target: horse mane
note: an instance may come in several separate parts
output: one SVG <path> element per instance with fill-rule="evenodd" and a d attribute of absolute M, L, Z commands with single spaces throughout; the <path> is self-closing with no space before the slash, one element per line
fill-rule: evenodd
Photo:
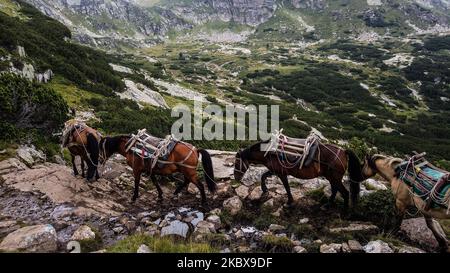
<path fill-rule="evenodd" d="M 256 151 L 260 151 L 261 144 L 267 143 L 271 140 L 266 140 L 268 141 L 260 141 L 251 145 L 248 147 L 244 149 L 240 152 L 241 158 L 248 158 L 251 154 L 252 152 Z"/>
<path fill-rule="evenodd" d="M 387 156 L 380 154 L 377 154 L 373 155 L 369 158 L 368 163 L 371 168 L 375 170 L 377 169 L 375 162 L 377 160 L 381 160 L 379 159 L 385 160 L 387 161 L 387 165 L 393 169 L 395 169 L 396 166 L 403 161 L 401 158 L 398 158 Z"/>
<path fill-rule="evenodd" d="M 104 143 L 106 150 L 115 152 L 117 151 L 121 141 L 123 141 L 123 139 L 127 139 L 127 140 L 132 136 L 128 135 L 117 135 L 119 136 L 107 137 L 103 138 L 100 143 L 100 145 L 103 145 Z"/>

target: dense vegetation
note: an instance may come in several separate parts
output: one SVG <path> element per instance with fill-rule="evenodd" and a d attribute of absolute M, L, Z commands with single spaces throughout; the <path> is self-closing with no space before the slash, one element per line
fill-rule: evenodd
<path fill-rule="evenodd" d="M 20 13 L 28 19 L 24 19 L 9 16 L 4 13 L 0 12 L 0 49 L 3 48 L 3 54 L 8 51 L 16 59 L 18 64 L 26 62 L 32 62 L 37 71 L 43 71 L 47 69 L 51 69 L 56 73 L 62 75 L 74 83 L 79 87 L 89 91 L 105 95 L 112 96 L 114 91 L 120 91 L 125 87 L 120 77 L 111 68 L 108 63 L 108 56 L 104 53 L 95 50 L 88 47 L 75 44 L 66 40 L 72 36 L 69 29 L 59 22 L 44 15 L 39 11 L 31 6 L 21 1 L 17 1 L 21 5 Z M 19 58 L 16 53 L 17 46 L 23 46 L 27 55 L 27 59 Z"/>
<path fill-rule="evenodd" d="M 28 139 L 41 144 L 43 149 L 49 148 L 47 141 L 52 140 L 52 134 L 60 130 L 68 116 L 68 107 L 63 98 L 52 90 L 41 84 L 36 83 L 32 83 L 25 79 L 11 74 L 1 74 L 0 79 L 0 144 L 22 142 Z"/>

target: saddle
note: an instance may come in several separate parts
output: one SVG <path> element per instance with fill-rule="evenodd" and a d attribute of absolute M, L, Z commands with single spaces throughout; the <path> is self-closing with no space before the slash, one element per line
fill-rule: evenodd
<path fill-rule="evenodd" d="M 166 136 L 166 138 L 159 138 L 146 133 L 146 128 L 138 131 L 137 135 L 133 135 L 126 145 L 126 151 L 130 150 L 136 155 L 150 162 L 152 168 L 159 162 L 159 167 L 163 167 L 164 163 L 160 161 L 166 161 L 176 145 L 179 142 L 170 135 Z"/>
<path fill-rule="evenodd" d="M 92 134 L 97 140 L 99 142 L 102 136 L 98 131 L 88 126 L 83 122 L 75 119 L 72 119 L 65 122 L 65 126 L 62 135 L 62 147 L 66 147 L 80 145 L 82 145 L 74 141 L 74 136 L 86 134 Z"/>
<path fill-rule="evenodd" d="M 413 156 L 408 158 L 397 166 L 395 170 L 396 172 L 396 177 L 402 180 L 406 184 L 412 188 L 412 192 L 428 203 L 427 204 L 427 208 L 443 207 L 448 207 L 450 201 L 447 194 L 450 189 L 450 173 L 435 166 L 428 162 L 425 158 L 425 153 L 420 154 L 416 154 Z"/>
<path fill-rule="evenodd" d="M 309 135 L 306 139 L 294 138 L 282 134 L 282 130 L 273 136 L 271 145 L 272 147 L 269 152 L 276 155 L 282 163 L 290 167 L 294 167 L 298 166 L 299 170 L 304 167 L 308 167 L 313 161 L 315 157 L 320 143 L 320 139 L 317 135 L 313 133 Z"/>

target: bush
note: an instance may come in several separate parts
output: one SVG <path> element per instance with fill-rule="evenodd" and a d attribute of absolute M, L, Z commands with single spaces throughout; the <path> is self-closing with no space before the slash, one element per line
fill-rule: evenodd
<path fill-rule="evenodd" d="M 355 211 L 356 215 L 366 220 L 370 221 L 384 230 L 390 230 L 395 228 L 396 220 L 395 198 L 390 190 L 381 190 L 368 195 L 361 198 L 360 202 L 357 207 Z"/>
<path fill-rule="evenodd" d="M 68 110 L 68 106 L 61 96 L 53 90 L 48 88 L 43 85 L 36 83 L 32 83 L 25 79 L 15 75 L 9 74 L 4 74 L 0 76 L 0 116 L 1 120 L 0 125 L 2 129 L 1 139 L 13 138 L 17 134 L 17 130 L 35 129 L 44 134 L 48 135 L 60 129 L 67 118 Z"/>

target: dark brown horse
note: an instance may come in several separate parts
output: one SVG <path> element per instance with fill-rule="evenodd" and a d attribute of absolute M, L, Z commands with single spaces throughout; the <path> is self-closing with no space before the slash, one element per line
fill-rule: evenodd
<path fill-rule="evenodd" d="M 149 173 L 152 177 L 152 181 L 155 185 L 158 191 L 158 198 L 162 201 L 162 191 L 153 175 L 169 175 L 178 172 L 182 173 L 184 177 L 184 183 L 177 187 L 174 195 L 180 193 L 183 188 L 187 187 L 190 183 L 194 183 L 198 188 L 201 194 L 201 202 L 202 206 L 207 206 L 205 190 L 203 184 L 198 180 L 197 169 L 199 157 L 201 153 L 204 175 L 209 192 L 215 192 L 216 186 L 214 179 L 213 167 L 211 158 L 208 152 L 203 149 L 198 149 L 190 144 L 184 142 L 178 141 L 166 160 L 157 164 L 152 168 L 149 159 L 144 159 L 130 150 L 126 151 L 126 147 L 132 136 L 103 137 L 100 143 L 101 160 L 106 159 L 115 153 L 118 153 L 126 157 L 127 164 L 133 169 L 133 174 L 135 179 L 134 192 L 132 199 L 133 203 L 138 198 L 140 178 L 142 173 Z"/>
<path fill-rule="evenodd" d="M 88 164 L 87 179 L 90 183 L 99 177 L 97 168 L 99 155 L 99 149 L 98 145 L 100 140 L 100 135 L 98 131 L 82 123 L 80 123 L 75 120 L 70 120 L 66 122 L 66 127 L 62 137 L 62 143 L 63 147 L 68 147 L 70 154 L 71 152 L 74 175 L 78 175 L 78 171 L 75 164 L 75 157 L 80 155 L 81 159 L 82 176 L 84 177 L 84 162 Z"/>
<path fill-rule="evenodd" d="M 283 163 L 278 154 L 274 152 L 267 153 L 262 149 L 261 145 L 269 143 L 267 141 L 257 143 L 245 149 L 239 151 L 236 155 L 234 174 L 236 180 L 240 181 L 251 164 L 263 165 L 269 169 L 262 177 L 261 186 L 264 193 L 268 192 L 264 181 L 271 175 L 277 175 L 281 180 L 286 190 L 288 197 L 288 206 L 292 205 L 293 199 L 288 181 L 288 175 L 303 179 L 310 179 L 322 176 L 326 178 L 330 183 L 332 192 L 330 199 L 330 205 L 334 202 L 337 192 L 340 192 L 344 200 L 344 209 L 347 210 L 349 201 L 349 193 L 342 183 L 343 177 L 348 167 L 350 179 L 351 180 L 350 187 L 352 203 L 356 204 L 360 188 L 360 183 L 363 179 L 361 172 L 361 164 L 358 158 L 352 151 L 342 149 L 334 145 L 320 143 L 315 157 L 311 164 L 300 169 L 298 165 L 288 168 Z"/>

